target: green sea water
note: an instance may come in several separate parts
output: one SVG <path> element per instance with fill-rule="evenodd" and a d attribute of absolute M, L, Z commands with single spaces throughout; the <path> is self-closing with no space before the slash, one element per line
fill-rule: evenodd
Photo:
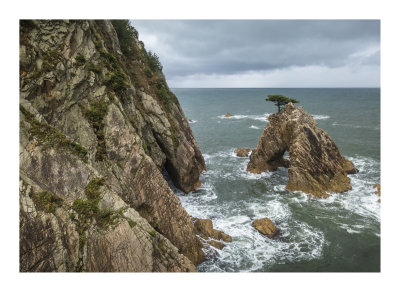
<path fill-rule="evenodd" d="M 175 190 L 183 205 L 191 216 L 212 219 L 215 228 L 222 230 L 234 238 L 216 257 L 209 253 L 207 260 L 198 266 L 200 272 L 258 272 L 279 271 L 283 272 L 354 271 L 380 271 L 380 204 L 372 186 L 380 181 L 380 89 L 371 88 L 355 89 L 310 89 L 258 88 L 254 89 L 172 89 L 178 98 L 186 116 L 192 120 L 190 124 L 206 163 L 207 171 L 201 175 L 202 186 L 196 191 L 186 194 Z M 268 94 L 282 94 L 299 100 L 302 107 L 314 117 L 320 127 L 329 133 L 338 146 L 342 154 L 353 162 L 360 172 L 350 176 L 353 190 L 342 194 L 334 194 L 327 199 L 317 199 L 300 192 L 291 192 L 284 190 L 289 176 L 286 169 L 280 168 L 275 172 L 258 175 L 247 173 L 245 169 L 249 159 L 236 157 L 233 152 L 238 147 L 255 147 L 267 123 L 265 118 L 276 110 L 275 104 L 264 101 Z M 272 240 L 263 236 L 251 226 L 253 220 L 268 216 L 280 229 L 282 234 Z M 234 115 L 231 119 L 223 117 L 228 111 Z"/>

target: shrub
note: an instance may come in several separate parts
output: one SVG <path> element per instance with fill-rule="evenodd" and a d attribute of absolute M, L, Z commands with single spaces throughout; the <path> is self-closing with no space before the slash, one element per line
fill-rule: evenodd
<path fill-rule="evenodd" d="M 54 214 L 57 208 L 62 206 L 63 200 L 59 197 L 52 193 L 47 191 L 42 192 L 38 193 L 32 195 L 32 199 L 37 209 L 48 213 L 52 213 Z"/>
<path fill-rule="evenodd" d="M 117 34 L 120 45 L 121 51 L 127 56 L 131 56 L 135 54 L 136 53 L 134 41 L 135 41 L 134 38 L 138 38 L 138 33 L 136 29 L 132 26 L 130 25 L 129 20 L 111 20 L 111 22 Z"/>
<path fill-rule="evenodd" d="M 55 128 L 43 123 L 41 123 L 37 120 L 33 114 L 28 111 L 20 104 L 20 110 L 24 115 L 27 122 L 30 123 L 31 127 L 28 131 L 30 139 L 36 138 L 38 142 L 38 145 L 42 145 L 45 147 L 61 148 L 67 150 L 73 154 L 81 158 L 82 160 L 87 161 L 87 150 L 80 145 L 72 141 L 66 136 Z"/>
<path fill-rule="evenodd" d="M 80 54 L 77 54 L 76 58 L 75 56 L 76 64 L 79 66 L 81 66 L 85 64 L 86 60 L 84 56 Z"/>
<path fill-rule="evenodd" d="M 160 62 L 159 58 L 157 54 L 152 52 L 153 51 L 148 51 L 146 55 L 147 55 L 147 59 L 146 57 L 147 64 L 153 72 L 161 72 L 163 68 Z"/>

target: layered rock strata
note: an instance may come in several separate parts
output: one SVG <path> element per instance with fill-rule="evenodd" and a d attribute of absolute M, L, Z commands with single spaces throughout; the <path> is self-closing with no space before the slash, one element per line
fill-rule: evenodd
<path fill-rule="evenodd" d="M 343 192 L 351 189 L 350 179 L 347 176 L 348 173 L 356 173 L 357 171 L 352 162 L 348 160 L 341 155 L 337 146 L 330 136 L 323 130 L 319 128 L 313 117 L 301 108 L 289 103 L 285 107 L 280 113 L 271 114 L 268 118 L 269 122 L 264 131 L 257 146 L 252 151 L 249 162 L 247 166 L 247 170 L 253 173 L 260 173 L 266 171 L 274 171 L 280 166 L 284 166 L 288 167 L 289 179 L 286 189 L 292 191 L 301 191 L 319 197 L 328 197 L 330 193 L 339 192 Z M 289 153 L 290 162 L 282 158 L 287 150 Z"/>
<path fill-rule="evenodd" d="M 200 186 L 199 175 L 205 168 L 204 160 L 194 138 L 190 127 L 174 94 L 169 90 L 157 58 L 146 51 L 135 30 L 119 22 L 83 20 L 37 21 L 25 20 L 20 22 L 20 271 L 195 271 L 195 266 L 204 259 L 203 245 L 197 237 L 195 228 L 190 217 L 161 174 L 164 167 L 176 186 L 187 193 Z"/>
<path fill-rule="evenodd" d="M 204 241 L 206 245 L 210 245 L 215 247 L 216 248 L 221 249 L 226 246 L 225 245 L 222 241 L 227 242 L 232 242 L 232 237 L 219 230 L 213 228 L 213 224 L 211 219 L 205 219 L 193 218 L 194 225 L 196 230 L 196 232 Z"/>

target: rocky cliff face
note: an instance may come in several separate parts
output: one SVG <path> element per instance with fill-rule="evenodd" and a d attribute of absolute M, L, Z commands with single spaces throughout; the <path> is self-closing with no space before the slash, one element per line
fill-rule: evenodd
<path fill-rule="evenodd" d="M 146 52 L 142 43 L 138 40 L 136 31 L 121 21 L 21 21 L 20 28 L 20 271 L 195 271 L 195 266 L 205 258 L 190 217 L 183 208 L 163 177 L 162 170 L 166 170 L 176 186 L 186 192 L 196 189 L 200 185 L 199 175 L 205 168 L 204 160 L 176 98 L 168 88 L 157 57 Z"/>
<path fill-rule="evenodd" d="M 351 189 L 350 179 L 347 176 L 348 173 L 354 173 L 357 171 L 354 167 L 353 163 L 343 157 L 335 143 L 327 133 L 318 127 L 312 116 L 307 113 L 300 107 L 296 107 L 290 103 L 279 113 L 268 116 L 269 123 L 265 129 L 256 148 L 252 152 L 247 168 L 249 172 L 258 173 L 275 170 L 280 166 L 288 167 L 289 179 L 286 188 L 291 191 L 299 190 L 320 197 L 326 197 L 333 192 L 343 192 Z M 287 150 L 289 153 L 290 163 L 282 157 Z"/>

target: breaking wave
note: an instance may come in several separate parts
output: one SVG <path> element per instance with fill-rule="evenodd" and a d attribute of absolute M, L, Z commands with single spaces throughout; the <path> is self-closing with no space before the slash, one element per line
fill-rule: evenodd
<path fill-rule="evenodd" d="M 315 120 L 323 120 L 328 119 L 331 117 L 327 115 L 311 115 L 313 116 Z"/>
<path fill-rule="evenodd" d="M 280 168 L 275 172 L 265 172 L 261 174 L 253 174 L 246 171 L 249 158 L 237 157 L 232 149 L 203 155 L 208 169 L 201 176 L 202 185 L 199 189 L 188 194 L 176 192 L 183 206 L 191 216 L 212 219 L 214 227 L 232 236 L 234 240 L 223 249 L 218 251 L 218 256 L 210 257 L 197 267 L 200 272 L 244 272 L 273 270 L 274 265 L 281 263 L 294 263 L 323 258 L 325 248 L 330 245 L 323 224 L 333 225 L 347 234 L 358 234 L 368 230 L 379 237 L 381 231 L 375 227 L 380 221 L 380 204 L 372 186 L 379 182 L 380 162 L 364 157 L 348 157 L 361 172 L 350 177 L 353 189 L 347 193 L 331 195 L 328 199 L 315 198 L 301 192 L 288 192 L 285 188 L 288 178 L 287 169 Z M 251 226 L 255 219 L 269 217 L 282 232 L 274 239 L 266 238 Z M 307 210 L 312 210 L 312 221 L 304 220 L 298 212 L 310 215 Z"/>
<path fill-rule="evenodd" d="M 236 120 L 245 119 L 249 119 L 258 121 L 267 122 L 267 117 L 271 114 L 269 113 L 263 113 L 265 114 L 257 115 L 249 115 L 235 114 L 230 117 L 225 117 L 225 115 L 221 115 L 217 117 L 220 119 L 231 119 Z"/>

